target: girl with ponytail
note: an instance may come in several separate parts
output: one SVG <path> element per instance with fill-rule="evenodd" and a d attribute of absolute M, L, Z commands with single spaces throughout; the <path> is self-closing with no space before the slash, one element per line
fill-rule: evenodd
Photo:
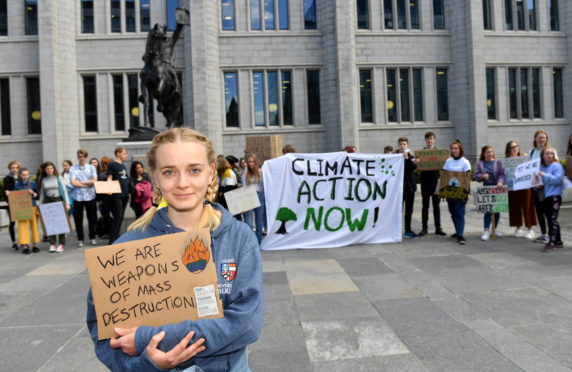
<path fill-rule="evenodd" d="M 142 326 L 129 329 L 116 328 L 117 338 L 98 341 L 97 330 L 97 320 L 90 289 L 88 296 L 88 311 L 87 322 L 98 357 L 110 370 L 153 371 L 174 369 L 199 372 L 204 370 L 231 371 L 249 371 L 245 348 L 258 339 L 262 327 L 264 315 L 261 260 L 258 242 L 251 229 L 231 216 L 229 212 L 213 201 L 216 195 L 218 184 L 215 165 L 216 159 L 211 141 L 200 133 L 187 128 L 173 128 L 155 136 L 147 155 L 154 185 L 153 206 L 129 227 L 127 232 L 114 243 L 119 243 L 207 227 L 211 232 L 211 246 L 218 278 L 220 296 L 223 304 L 224 318 L 189 320 L 176 324 L 168 324 L 160 327 Z"/>

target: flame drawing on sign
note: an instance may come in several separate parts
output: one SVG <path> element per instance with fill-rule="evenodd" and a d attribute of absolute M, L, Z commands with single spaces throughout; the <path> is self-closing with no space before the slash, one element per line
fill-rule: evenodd
<path fill-rule="evenodd" d="M 198 237 L 190 241 L 188 245 L 185 249 L 182 258 L 183 263 L 188 270 L 192 273 L 198 273 L 202 272 L 205 268 L 210 258 L 210 252 L 202 241 Z"/>

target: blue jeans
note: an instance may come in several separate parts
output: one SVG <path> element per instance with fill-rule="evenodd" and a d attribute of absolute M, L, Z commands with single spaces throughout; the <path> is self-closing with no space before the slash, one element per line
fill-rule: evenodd
<path fill-rule="evenodd" d="M 255 217 L 256 236 L 260 244 L 262 240 L 262 232 L 264 224 L 265 207 L 265 203 L 264 194 L 261 192 L 257 192 L 258 196 L 261 206 L 255 209 L 244 212 L 244 220 L 246 224 L 250 227 L 252 227 L 253 213 Z"/>
<path fill-rule="evenodd" d="M 491 226 L 492 218 L 493 213 L 485 213 L 484 218 L 484 228 L 485 230 L 489 230 L 490 226 Z M 500 213 L 494 213 L 495 225 L 495 229 L 497 228 L 499 221 L 500 217 Z"/>
<path fill-rule="evenodd" d="M 451 216 L 453 222 L 455 227 L 455 231 L 458 236 L 463 236 L 464 232 L 465 220 L 465 207 L 466 201 L 459 199 L 447 199 L 448 208 L 450 212 Z"/>
<path fill-rule="evenodd" d="M 231 372 L 251 372 L 248 362 L 246 350 L 241 357 L 237 361 L 228 371 Z M 204 370 L 197 366 L 192 366 L 185 369 L 175 368 L 168 371 L 170 372 L 204 372 Z"/>

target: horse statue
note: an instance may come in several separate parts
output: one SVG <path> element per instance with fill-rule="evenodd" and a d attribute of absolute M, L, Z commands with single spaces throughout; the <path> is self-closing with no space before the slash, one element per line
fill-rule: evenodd
<path fill-rule="evenodd" d="M 145 63 L 139 74 L 141 91 L 139 101 L 144 104 L 144 127 L 154 127 L 153 106 L 153 99 L 157 101 L 157 111 L 161 112 L 166 119 L 167 129 L 173 126 L 177 127 L 183 125 L 182 111 L 181 86 L 173 64 L 173 57 L 174 47 L 185 25 L 179 19 L 184 19 L 186 11 L 186 18 L 188 23 L 188 10 L 178 8 L 177 13 L 177 26 L 172 36 L 168 38 L 166 26 L 156 24 L 148 33 L 145 52 L 142 59 Z M 179 14 L 183 13 L 183 18 Z"/>

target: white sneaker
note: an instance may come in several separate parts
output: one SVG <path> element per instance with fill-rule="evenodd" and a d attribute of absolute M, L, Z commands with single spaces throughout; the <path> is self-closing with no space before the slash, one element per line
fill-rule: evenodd
<path fill-rule="evenodd" d="M 96 239 L 91 239 L 90 244 L 94 246 L 98 244 Z"/>
<path fill-rule="evenodd" d="M 535 234 L 533 230 L 531 229 L 527 231 L 525 237 L 529 240 L 533 240 L 535 238 Z"/>
<path fill-rule="evenodd" d="M 490 235 L 489 231 L 485 231 L 481 236 L 481 240 L 484 241 L 485 241 L 489 240 L 490 236 Z"/>
<path fill-rule="evenodd" d="M 56 251 L 57 253 L 61 253 L 64 252 L 64 246 L 60 244 L 60 245 L 57 246 Z"/>
<path fill-rule="evenodd" d="M 81 240 L 79 240 L 77 244 L 78 247 L 83 247 L 84 245 L 83 241 Z"/>
<path fill-rule="evenodd" d="M 495 231 L 495 235 L 497 238 L 501 238 L 503 237 L 503 233 L 498 230 Z"/>
<path fill-rule="evenodd" d="M 56 246 L 52 244 L 51 246 L 50 244 L 49 251 L 51 253 L 52 253 L 56 251 Z"/>
<path fill-rule="evenodd" d="M 518 227 L 518 229 L 517 227 L 514 233 L 514 237 L 523 237 L 524 235 L 524 230 L 522 228 Z"/>

